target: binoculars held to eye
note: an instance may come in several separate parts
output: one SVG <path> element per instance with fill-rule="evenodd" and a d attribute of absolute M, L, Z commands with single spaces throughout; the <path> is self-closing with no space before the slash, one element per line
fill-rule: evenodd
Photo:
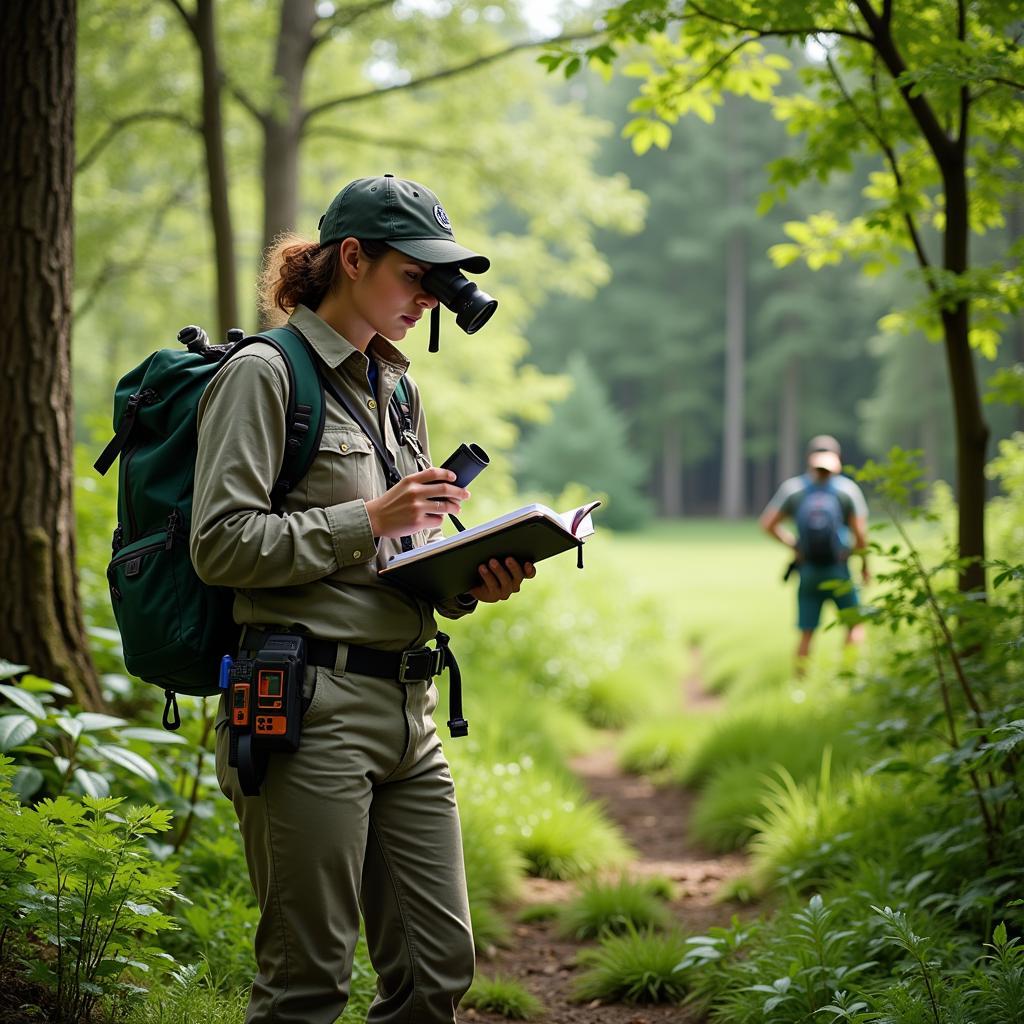
<path fill-rule="evenodd" d="M 497 308 L 497 301 L 464 276 L 456 264 L 437 264 L 423 275 L 421 282 L 424 289 L 438 298 L 441 303 L 456 314 L 456 324 L 469 335 L 475 333 L 486 323 Z"/>

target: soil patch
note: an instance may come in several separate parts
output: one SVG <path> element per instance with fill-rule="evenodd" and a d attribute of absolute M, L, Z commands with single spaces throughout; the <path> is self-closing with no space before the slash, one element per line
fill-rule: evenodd
<path fill-rule="evenodd" d="M 747 858 L 739 854 L 713 855 L 692 841 L 688 827 L 695 794 L 677 786 L 656 786 L 647 778 L 627 775 L 620 769 L 612 742 L 571 762 L 571 766 L 613 822 L 619 825 L 637 854 L 627 870 L 632 877 L 658 875 L 670 878 L 677 886 L 677 898 L 670 906 L 682 932 L 699 935 L 712 925 L 727 923 L 734 913 L 750 915 L 750 906 L 716 900 L 721 886 L 744 873 Z M 572 1002 L 573 981 L 581 970 L 576 964 L 576 955 L 586 944 L 560 938 L 555 921 L 514 925 L 511 945 L 480 961 L 478 971 L 486 976 L 503 975 L 515 978 L 544 1003 L 548 1012 L 537 1020 L 550 1024 L 696 1024 L 701 1018 L 696 1009 L 676 1007 Z M 511 910 L 512 917 L 531 905 L 571 900 L 577 888 L 571 883 L 529 878 L 524 886 L 521 903 Z M 681 695 L 685 707 L 712 704 L 717 698 L 704 692 L 699 680 L 699 660 L 695 659 L 696 673 L 681 682 Z M 459 1020 L 499 1024 L 505 1017 L 466 1009 L 459 1014 Z"/>

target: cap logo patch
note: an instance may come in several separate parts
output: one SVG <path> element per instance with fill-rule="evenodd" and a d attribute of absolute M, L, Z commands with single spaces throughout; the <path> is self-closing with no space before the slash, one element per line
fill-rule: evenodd
<path fill-rule="evenodd" d="M 439 203 L 433 206 L 433 213 L 436 220 L 442 228 L 450 232 L 452 231 L 451 223 L 444 209 Z"/>

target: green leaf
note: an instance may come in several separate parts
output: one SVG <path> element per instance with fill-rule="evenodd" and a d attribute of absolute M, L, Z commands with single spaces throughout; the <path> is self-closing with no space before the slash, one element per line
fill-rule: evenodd
<path fill-rule="evenodd" d="M 27 672 L 29 667 L 25 665 L 16 664 L 0 657 L 0 680 L 5 680 Z"/>
<path fill-rule="evenodd" d="M 139 754 L 126 748 L 110 745 L 96 745 L 95 750 L 96 755 L 112 763 L 120 766 L 150 782 L 158 781 L 158 775 L 152 764 Z"/>
<path fill-rule="evenodd" d="M 72 775 L 85 795 L 97 798 L 102 798 L 108 796 L 110 792 L 110 787 L 106 778 L 98 772 L 94 772 L 79 768 Z"/>
<path fill-rule="evenodd" d="M 999 946 L 1005 945 L 1007 941 L 1007 930 L 1004 922 L 1000 922 L 993 932 L 993 943 Z"/>
<path fill-rule="evenodd" d="M 37 732 L 37 725 L 29 716 L 20 714 L 13 714 L 0 717 L 0 751 L 5 753 L 27 740 Z"/>
<path fill-rule="evenodd" d="M 82 712 L 76 716 L 77 720 L 82 724 L 84 731 L 89 732 L 105 729 L 114 728 L 126 724 L 124 719 L 99 713 L 91 712 Z"/>
<path fill-rule="evenodd" d="M 26 803 L 37 793 L 44 783 L 45 777 L 40 770 L 32 766 L 22 766 L 15 775 L 12 781 L 12 787 L 22 801 Z"/>
<path fill-rule="evenodd" d="M 175 733 L 160 729 L 140 727 L 129 727 L 119 731 L 119 736 L 123 739 L 134 739 L 156 744 L 172 744 L 187 745 L 188 741 L 183 737 Z"/>
<path fill-rule="evenodd" d="M 84 731 L 84 725 L 75 717 L 67 714 L 59 716 L 56 722 L 57 726 L 67 733 L 73 741 L 76 741 Z"/>
<path fill-rule="evenodd" d="M 38 698 L 14 685 L 0 685 L 0 696 L 4 696 L 38 720 L 46 719 L 47 713 L 46 708 Z"/>

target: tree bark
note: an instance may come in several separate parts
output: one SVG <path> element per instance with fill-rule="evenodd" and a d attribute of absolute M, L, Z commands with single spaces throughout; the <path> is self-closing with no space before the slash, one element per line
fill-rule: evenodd
<path fill-rule="evenodd" d="M 777 470 L 780 482 L 798 474 L 800 470 L 799 406 L 800 386 L 800 359 L 795 355 L 791 355 L 786 364 L 779 400 Z"/>
<path fill-rule="evenodd" d="M 298 219 L 299 171 L 300 144 L 304 125 L 304 111 L 302 105 L 303 80 L 313 43 L 313 31 L 317 21 L 314 0 L 282 0 L 280 26 L 276 44 L 273 74 L 278 84 L 278 97 L 262 117 L 264 136 L 263 166 L 264 188 L 263 252 L 267 251 L 277 235 L 295 229 Z"/>
<path fill-rule="evenodd" d="M 979 562 L 985 558 L 984 512 L 986 491 L 985 468 L 989 430 L 982 411 L 973 353 L 969 344 L 969 302 L 961 299 L 953 308 L 943 310 L 941 315 L 950 381 L 954 405 L 957 448 L 957 494 L 959 506 L 958 539 L 960 557 L 976 559 L 960 575 L 959 584 L 962 592 L 985 591 L 985 569 Z M 944 182 L 946 218 L 943 252 L 944 269 L 959 276 L 968 269 L 969 222 L 968 193 L 964 144 L 940 161 Z"/>
<path fill-rule="evenodd" d="M 214 236 L 217 283 L 217 299 L 220 340 L 224 339 L 228 329 L 239 326 L 239 314 L 237 298 L 237 272 L 234 235 L 230 208 L 229 189 L 222 108 L 222 81 L 215 22 L 215 0 L 198 0 L 192 26 L 200 56 L 202 83 L 202 134 L 205 150 L 211 224 Z"/>
<path fill-rule="evenodd" d="M 33 672 L 68 685 L 77 703 L 94 710 L 103 704 L 88 648 L 75 571 L 76 546 L 73 509 L 73 430 L 70 344 L 73 256 L 73 214 L 76 0 L 10 0 L 0 6 L 0 257 L 5 272 L 0 278 L 0 308 L 4 308 L 9 328 L 0 333 L 0 408 L 5 409 L 5 448 L 8 453 L 0 499 L 0 562 L 5 570 L 4 586 L 0 588 L 0 656 L 29 665 Z"/>
<path fill-rule="evenodd" d="M 743 515 L 745 502 L 743 445 L 744 419 L 745 335 L 746 309 L 746 240 L 744 227 L 734 226 L 728 236 L 726 256 L 726 321 L 721 510 L 724 519 L 736 519 Z M 726 121 L 730 166 L 727 179 L 728 209 L 740 210 L 744 199 L 738 135 L 738 112 L 734 109 L 731 118 L 726 110 Z"/>
<path fill-rule="evenodd" d="M 684 513 L 682 467 L 683 454 L 680 425 L 676 422 L 667 422 L 663 425 L 662 434 L 661 459 L 661 514 L 667 518 L 680 518 Z"/>

